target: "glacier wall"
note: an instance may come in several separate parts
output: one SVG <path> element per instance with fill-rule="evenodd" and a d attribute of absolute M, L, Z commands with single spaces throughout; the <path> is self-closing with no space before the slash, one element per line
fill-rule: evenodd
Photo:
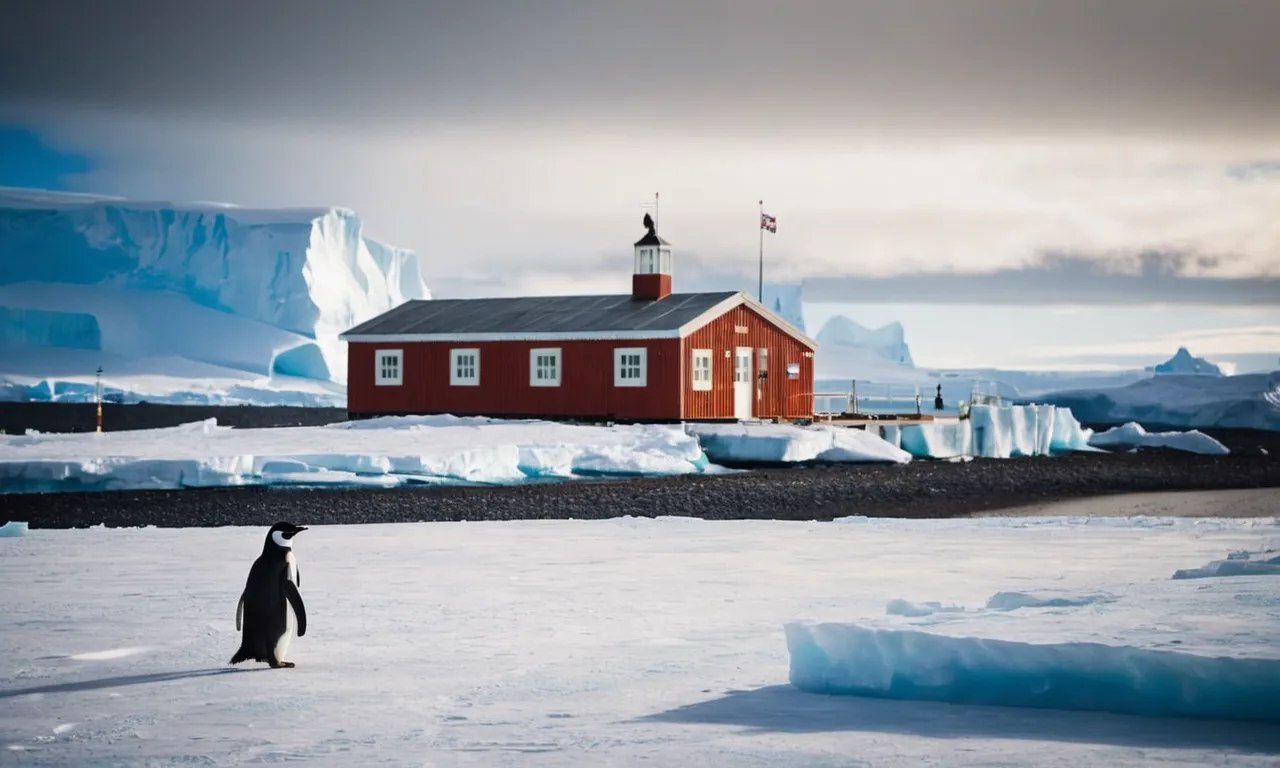
<path fill-rule="evenodd" d="M 324 375 L 336 381 L 344 381 L 346 349 L 336 334 L 407 300 L 430 297 L 415 253 L 368 239 L 359 216 L 342 208 L 256 209 L 218 204 L 178 205 L 0 187 L 0 287 L 17 286 L 4 301 L 13 311 L 33 309 L 15 306 L 13 296 L 29 285 L 104 285 L 135 292 L 178 294 L 193 304 L 253 321 L 296 336 L 270 350 L 252 367 L 257 371 L 283 370 L 292 375 Z M 200 348 L 165 350 L 175 356 L 202 361 Z M 127 339 L 109 338 L 103 345 L 118 350 L 127 346 Z M 42 345 L 40 340 L 24 330 L 24 343 Z M 163 322 L 164 318 L 139 318 L 138 323 Z M 29 316 L 20 325 L 30 327 Z"/>
<path fill-rule="evenodd" d="M 0 306 L 0 345 L 30 345 L 95 350 L 101 348 L 101 331 L 97 320 L 93 315 L 81 312 L 63 312 L 38 309 L 17 309 Z"/>

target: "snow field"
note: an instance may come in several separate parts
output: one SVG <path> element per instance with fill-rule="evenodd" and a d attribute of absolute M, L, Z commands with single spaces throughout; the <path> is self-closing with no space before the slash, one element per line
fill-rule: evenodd
<path fill-rule="evenodd" d="M 1117 519 L 845 520 L 837 523 L 717 522 L 670 518 L 316 527 L 299 536 L 297 547 L 310 623 L 308 634 L 293 643 L 293 671 L 225 666 L 236 645 L 234 603 L 266 530 L 257 528 L 36 530 L 0 543 L 0 611 L 8 622 L 0 638 L 0 751 L 21 752 L 21 765 L 219 764 L 303 761 L 310 765 L 536 765 L 632 764 L 848 765 L 851 757 L 872 765 L 1133 765 L 1159 763 L 1271 766 L 1280 750 L 1274 725 L 1137 718 L 1107 714 L 818 696 L 787 686 L 789 658 L 783 626 L 798 621 L 1023 644 L 1101 645 L 1237 658 L 1279 659 L 1280 599 L 1269 576 L 1173 581 L 1172 572 L 1241 551 L 1261 551 L 1280 539 L 1275 520 Z M 1075 606 L 939 614 L 914 618 L 884 615 L 886 602 L 896 597 L 978 607 L 998 592 L 1110 595 L 1115 600 Z"/>

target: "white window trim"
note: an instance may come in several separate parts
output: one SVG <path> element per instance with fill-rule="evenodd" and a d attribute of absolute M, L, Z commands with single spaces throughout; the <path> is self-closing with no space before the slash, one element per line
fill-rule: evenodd
<path fill-rule="evenodd" d="M 647 387 L 647 348 L 642 347 L 638 348 L 614 348 L 614 387 Z M 623 366 L 622 361 L 624 356 L 639 355 L 639 378 L 622 378 Z"/>
<path fill-rule="evenodd" d="M 374 354 L 375 368 L 374 372 L 375 386 L 402 386 L 404 373 L 404 358 L 402 349 L 375 349 Z M 394 356 L 396 360 L 395 369 L 395 376 L 389 377 L 383 375 L 383 358 L 387 356 Z"/>
<path fill-rule="evenodd" d="M 459 348 L 450 350 L 450 386 L 480 386 L 480 348 Z M 470 377 L 459 376 L 459 358 L 465 355 L 474 355 L 474 375 Z"/>
<path fill-rule="evenodd" d="M 561 348 L 535 348 L 530 350 L 529 382 L 531 387 L 561 387 L 563 372 L 562 352 Z M 551 354 L 555 359 L 555 377 L 551 379 L 540 379 L 536 378 L 538 368 L 537 363 L 537 357 Z"/>
<path fill-rule="evenodd" d="M 693 391 L 712 391 L 713 369 L 713 359 L 712 350 L 708 349 L 692 349 L 691 370 L 691 379 Z M 707 378 L 704 382 L 697 378 L 698 368 L 697 361 L 704 358 L 707 362 L 706 368 Z"/>

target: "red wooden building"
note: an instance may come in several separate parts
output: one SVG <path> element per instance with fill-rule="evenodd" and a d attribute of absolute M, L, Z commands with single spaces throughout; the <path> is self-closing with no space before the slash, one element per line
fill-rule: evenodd
<path fill-rule="evenodd" d="M 410 301 L 346 332 L 340 337 L 349 343 L 348 410 L 351 417 L 448 413 L 462 415 L 636 421 L 725 420 L 758 418 L 806 418 L 812 416 L 815 342 L 743 292 L 671 293 L 671 246 L 651 229 L 634 247 L 635 265 L 631 295 L 540 297 Z"/>

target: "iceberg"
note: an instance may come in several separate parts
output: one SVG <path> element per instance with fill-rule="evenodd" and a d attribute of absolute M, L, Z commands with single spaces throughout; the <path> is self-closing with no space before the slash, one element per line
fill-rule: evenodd
<path fill-rule="evenodd" d="M 96 367 L 102 366 L 107 389 L 156 401 L 214 401 L 213 391 L 299 389 L 333 394 L 339 401 L 346 376 L 346 345 L 338 340 L 339 332 L 411 299 L 430 298 L 416 253 L 369 239 L 359 216 L 343 208 L 258 209 L 211 203 L 181 204 L 133 201 L 99 196 L 0 188 L 0 382 L 0 390 L 31 398 L 52 397 L 66 381 L 92 385 Z M 334 386 L 297 385 L 296 379 Z"/>
<path fill-rule="evenodd" d="M 1170 374 L 1222 376 L 1223 372 L 1220 367 L 1203 358 L 1193 356 L 1185 347 L 1180 347 L 1172 358 L 1153 367 L 1154 374 Z"/>
<path fill-rule="evenodd" d="M 1084 422 L 1096 424 L 1121 424 L 1135 421 L 1148 427 L 1197 428 L 1239 428 L 1280 431 L 1280 370 L 1271 372 L 1224 376 L 1213 376 L 1169 373 L 1151 377 L 1120 387 L 1061 391 L 1038 396 L 1038 400 L 1069 408 Z"/>

